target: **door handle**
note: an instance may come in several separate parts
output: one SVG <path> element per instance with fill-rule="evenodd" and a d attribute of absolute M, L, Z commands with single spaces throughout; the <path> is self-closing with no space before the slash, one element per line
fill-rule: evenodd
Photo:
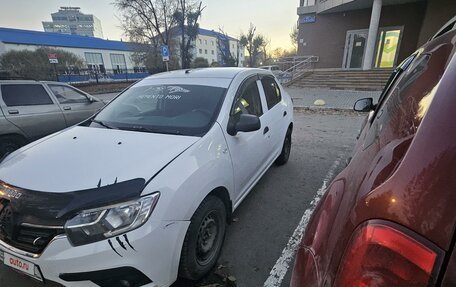
<path fill-rule="evenodd" d="M 287 116 L 287 111 L 284 111 L 283 116 L 283 117 Z"/>
<path fill-rule="evenodd" d="M 8 110 L 8 113 L 11 114 L 19 114 L 19 111 L 17 110 Z"/>
<path fill-rule="evenodd" d="M 64 106 L 63 109 L 69 111 L 67 110 L 71 110 L 71 107 L 69 106 Z"/>
<path fill-rule="evenodd" d="M 268 133 L 269 131 L 269 127 L 265 127 L 263 133 L 264 134 Z"/>

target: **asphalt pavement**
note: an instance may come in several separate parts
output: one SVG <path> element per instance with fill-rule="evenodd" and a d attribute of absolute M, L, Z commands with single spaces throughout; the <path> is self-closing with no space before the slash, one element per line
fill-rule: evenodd
<path fill-rule="evenodd" d="M 352 110 L 355 102 L 360 99 L 365 98 L 374 98 L 374 103 L 378 102 L 381 92 L 382 91 L 362 91 L 342 90 L 322 89 L 314 88 L 316 89 L 305 88 L 287 87 L 287 91 L 293 99 L 295 107 L 312 108 L 338 109 L 347 110 Z M 319 106 L 314 103 L 318 100 L 324 100 L 324 106 Z"/>
<path fill-rule="evenodd" d="M 311 203 L 328 178 L 336 174 L 343 168 L 345 159 L 349 157 L 363 117 L 352 113 L 334 112 L 328 110 L 324 112 L 296 112 L 292 151 L 289 162 L 284 166 L 272 166 L 234 213 L 234 222 L 228 227 L 224 247 L 217 267 L 209 277 L 195 284 L 181 280 L 175 283 L 172 287 L 209 286 L 222 286 L 209 284 L 219 283 L 228 278 L 235 283 L 230 286 L 247 287 L 265 286 L 270 287 L 289 286 L 294 253 L 289 243 L 297 242 L 296 234 L 302 234 L 303 213 L 312 207 Z M 44 285 L 8 269 L 0 265 L 0 287 L 26 287 L 57 286 L 52 284 Z"/>

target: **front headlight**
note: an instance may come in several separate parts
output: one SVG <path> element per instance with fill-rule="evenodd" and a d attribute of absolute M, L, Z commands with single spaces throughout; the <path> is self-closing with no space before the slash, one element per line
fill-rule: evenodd
<path fill-rule="evenodd" d="M 83 211 L 78 214 L 66 222 L 65 226 L 65 230 L 72 245 L 77 246 L 86 244 L 106 239 L 135 229 L 143 225 L 150 216 L 159 198 L 159 193 L 155 193 L 141 198 L 137 200 L 96 209 Z"/>

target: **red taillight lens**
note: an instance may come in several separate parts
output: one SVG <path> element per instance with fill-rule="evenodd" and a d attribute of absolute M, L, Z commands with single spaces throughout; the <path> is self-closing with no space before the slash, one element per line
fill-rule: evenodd
<path fill-rule="evenodd" d="M 420 287 L 429 286 L 433 281 L 432 274 L 436 267 L 439 257 L 439 253 L 403 232 L 397 228 L 381 223 L 369 223 L 364 225 L 356 231 L 350 242 L 342 260 L 335 286 L 350 287 L 400 287 L 404 286 L 415 287 Z"/>

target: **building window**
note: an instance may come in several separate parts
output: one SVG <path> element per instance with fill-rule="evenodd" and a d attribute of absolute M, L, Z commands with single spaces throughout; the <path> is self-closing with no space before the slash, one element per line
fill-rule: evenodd
<path fill-rule="evenodd" d="M 94 70 L 98 72 L 105 73 L 105 69 L 102 54 L 100 53 L 92 53 L 86 52 L 85 55 L 86 62 L 88 67 L 90 70 Z"/>
<path fill-rule="evenodd" d="M 199 40 L 199 44 L 202 44 L 202 40 L 200 38 Z"/>
<path fill-rule="evenodd" d="M 309 6 L 314 6 L 315 4 L 315 0 L 302 0 L 302 5 L 300 6 L 304 7 Z"/>
<path fill-rule="evenodd" d="M 199 49 L 199 54 L 202 54 L 202 49 Z"/>
<path fill-rule="evenodd" d="M 207 45 L 207 40 L 205 40 L 205 45 Z"/>
<path fill-rule="evenodd" d="M 214 45 L 214 41 L 211 41 L 212 45 L 213 47 Z"/>
<path fill-rule="evenodd" d="M 111 62 L 113 70 L 115 74 L 126 73 L 127 71 L 125 56 L 122 54 L 110 54 Z"/>
<path fill-rule="evenodd" d="M 208 54 L 208 50 L 206 48 L 205 50 L 205 54 Z"/>
<path fill-rule="evenodd" d="M 212 55 L 216 54 L 215 53 L 213 49 L 211 52 L 212 52 Z"/>

